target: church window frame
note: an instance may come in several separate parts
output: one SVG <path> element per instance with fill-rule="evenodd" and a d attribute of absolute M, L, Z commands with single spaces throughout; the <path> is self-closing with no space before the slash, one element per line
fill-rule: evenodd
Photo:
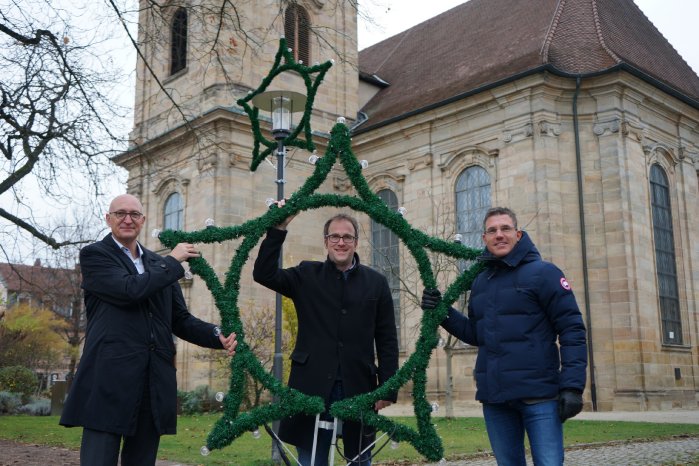
<path fill-rule="evenodd" d="M 182 195 L 178 192 L 173 192 L 167 197 L 163 207 L 163 221 L 164 229 L 169 230 L 182 230 L 184 227 L 184 204 Z"/>
<path fill-rule="evenodd" d="M 655 270 L 659 311 L 661 323 L 662 345 L 683 345 L 682 313 L 680 303 L 677 258 L 675 250 L 675 244 L 671 193 L 669 179 L 667 172 L 659 163 L 653 163 L 650 168 L 649 175 L 649 182 L 651 209 L 651 216 L 655 262 Z"/>
<path fill-rule="evenodd" d="M 401 286 L 400 275 L 401 271 L 400 262 L 400 241 L 398 236 L 386 226 L 376 221 L 372 217 L 371 221 L 372 267 L 386 277 L 393 301 L 395 321 L 399 347 L 402 347 L 401 328 L 401 302 L 400 298 Z M 397 211 L 399 207 L 398 198 L 395 192 L 388 188 L 382 188 L 375 194 L 393 211 Z"/>
<path fill-rule="evenodd" d="M 311 26 L 310 15 L 304 7 L 296 3 L 292 3 L 287 8 L 285 12 L 284 23 L 285 37 L 288 45 L 292 52 L 295 61 L 310 64 L 310 40 Z"/>
<path fill-rule="evenodd" d="M 188 14 L 186 8 L 180 6 L 173 15 L 170 31 L 170 76 L 174 75 L 181 72 L 187 68 L 188 23 Z"/>
<path fill-rule="evenodd" d="M 472 248 L 484 248 L 482 237 L 483 232 L 482 223 L 486 212 L 492 205 L 492 181 L 488 170 L 479 165 L 470 165 L 462 170 L 457 177 L 454 185 L 455 219 L 455 229 L 457 233 L 462 235 L 462 244 Z"/>

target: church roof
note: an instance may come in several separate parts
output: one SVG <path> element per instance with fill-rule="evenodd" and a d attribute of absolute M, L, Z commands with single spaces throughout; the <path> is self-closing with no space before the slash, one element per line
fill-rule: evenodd
<path fill-rule="evenodd" d="M 373 76 L 388 83 L 361 109 L 370 118 L 357 130 L 362 131 L 451 101 L 514 78 L 546 69 L 558 74 L 587 76 L 622 68 L 699 108 L 699 77 L 636 5 L 630 0 L 471 0 L 465 3 L 359 52 L 360 76 Z"/>

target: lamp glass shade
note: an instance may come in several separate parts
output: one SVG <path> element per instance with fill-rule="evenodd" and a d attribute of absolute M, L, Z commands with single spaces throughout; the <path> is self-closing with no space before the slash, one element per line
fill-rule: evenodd
<path fill-rule="evenodd" d="M 289 98 L 283 96 L 279 96 L 272 98 L 272 105 L 271 103 L 272 111 L 272 131 L 289 131 L 291 128 L 292 102 Z"/>
<path fill-rule="evenodd" d="M 253 97 L 252 103 L 261 110 L 270 112 L 272 120 L 272 131 L 278 135 L 287 135 L 291 129 L 292 125 L 292 114 L 296 112 L 303 112 L 306 104 L 306 96 L 297 92 L 291 91 L 267 91 Z"/>

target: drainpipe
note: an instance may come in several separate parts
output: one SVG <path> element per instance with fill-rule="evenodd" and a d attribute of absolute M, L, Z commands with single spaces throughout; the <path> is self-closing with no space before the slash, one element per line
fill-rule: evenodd
<path fill-rule="evenodd" d="M 585 312 L 587 332 L 588 364 L 590 376 L 590 386 L 592 407 L 593 411 L 597 412 L 597 399 L 594 358 L 591 315 L 589 284 L 588 263 L 587 258 L 586 235 L 583 196 L 583 180 L 579 130 L 577 102 L 579 94 L 581 82 L 581 75 L 576 76 L 576 87 L 572 103 L 575 144 L 578 192 L 579 216 L 581 235 L 582 262 L 584 286 Z"/>

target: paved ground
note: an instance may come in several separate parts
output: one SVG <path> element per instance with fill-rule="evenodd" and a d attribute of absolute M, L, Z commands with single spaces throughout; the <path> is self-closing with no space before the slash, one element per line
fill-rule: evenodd
<path fill-rule="evenodd" d="M 686 436 L 665 441 L 647 442 L 618 442 L 601 445 L 588 445 L 566 450 L 566 465 L 583 466 L 630 465 L 637 466 L 663 465 L 668 466 L 690 465 L 699 466 L 699 437 Z M 79 452 L 62 448 L 23 444 L 0 440 L 0 466 L 79 466 Z M 596 420 L 611 420 L 664 423 L 686 423 L 699 424 L 699 411 L 679 410 L 652 412 L 625 412 L 581 413 L 577 418 Z M 492 457 L 486 455 L 478 458 L 471 458 L 467 460 L 436 463 L 429 466 L 493 466 L 497 464 Z M 396 406 L 389 408 L 387 414 L 398 415 L 412 415 L 411 407 Z M 481 416 L 480 410 L 456 407 L 456 415 L 473 417 Z M 157 466 L 189 466 L 171 462 L 158 461 Z M 444 415 L 438 411 L 435 416 Z"/>
<path fill-rule="evenodd" d="M 699 437 L 685 437 L 665 441 L 649 442 L 617 442 L 600 445 L 589 445 L 566 449 L 565 456 L 565 465 L 578 466 L 595 466 L 622 465 L 645 466 L 658 465 L 673 466 L 688 465 L 699 466 Z M 614 421 L 693 424 L 699 424 L 699 410 L 670 410 L 668 411 L 622 412 L 582 412 L 575 419 Z M 492 455 L 467 460 L 436 463 L 428 466 L 497 466 Z M 480 410 L 462 406 L 456 408 L 456 416 L 479 417 L 483 415 Z M 394 415 L 409 415 L 411 407 L 393 407 Z M 532 464 L 531 457 L 527 461 Z M 440 415 L 439 410 L 436 415 Z"/>
<path fill-rule="evenodd" d="M 611 444 L 580 447 L 565 450 L 565 464 L 572 466 L 600 466 L 623 465 L 643 466 L 666 465 L 699 465 L 699 438 L 691 437 L 675 440 L 652 442 L 615 443 Z M 481 458 L 472 458 L 467 460 L 436 463 L 428 466 L 497 466 L 496 460 L 491 456 L 485 456 Z M 530 456 L 527 457 L 528 464 L 533 464 Z"/>
<path fill-rule="evenodd" d="M 32 444 L 24 444 L 0 439 L 0 466 L 80 466 L 79 455 L 78 451 L 63 448 Z M 189 466 L 176 463 L 163 461 L 157 461 L 156 466 Z"/>

